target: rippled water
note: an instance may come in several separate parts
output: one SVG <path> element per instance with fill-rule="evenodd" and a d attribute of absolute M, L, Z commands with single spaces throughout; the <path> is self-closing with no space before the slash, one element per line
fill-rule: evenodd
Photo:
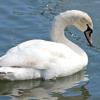
<path fill-rule="evenodd" d="M 40 80 L 20 81 L 12 82 L 4 81 L 0 81 L 0 100 L 100 100 L 100 70 L 100 38 L 100 33 L 99 35 L 100 27 L 100 12 L 99 14 L 100 6 L 100 1 L 98 0 L 0 0 L 0 55 L 3 55 L 10 47 L 14 46 L 19 43 L 30 39 L 39 38 L 47 40 L 51 40 L 50 39 L 49 33 L 51 29 L 51 24 L 54 17 L 54 16 L 63 11 L 71 9 L 79 9 L 88 12 L 91 16 L 93 20 L 94 24 L 94 35 L 93 33 L 95 47 L 93 48 L 88 47 L 84 41 L 84 40 L 81 33 L 76 30 L 73 29 L 69 31 L 71 31 L 80 34 L 74 34 L 73 38 L 66 30 L 66 35 L 73 41 L 82 47 L 87 53 L 89 57 L 89 64 L 88 64 L 86 72 L 82 71 L 71 76 L 57 79 L 58 80 L 44 81 L 44 82 Z"/>

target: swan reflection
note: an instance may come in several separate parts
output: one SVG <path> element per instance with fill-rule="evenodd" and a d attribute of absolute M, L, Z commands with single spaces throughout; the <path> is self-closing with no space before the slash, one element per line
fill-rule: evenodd
<path fill-rule="evenodd" d="M 67 98 L 71 100 L 73 98 L 77 100 L 79 99 L 77 98 L 82 98 L 87 97 L 88 99 L 89 93 L 87 89 L 86 89 L 84 85 L 88 82 L 88 78 L 87 75 L 86 75 L 84 70 L 82 71 L 81 71 L 71 76 L 61 78 L 55 79 L 57 80 L 41 81 L 40 79 L 36 80 L 24 81 L 14 81 L 16 82 L 2 81 L 0 83 L 0 95 L 10 95 L 12 99 L 13 100 L 49 100 L 47 99 L 54 100 L 62 100 L 66 98 L 67 100 Z M 78 94 L 75 94 L 76 92 L 77 89 Z M 70 94 L 73 92 L 74 92 L 74 95 Z M 86 100 L 85 98 L 84 100 Z"/>

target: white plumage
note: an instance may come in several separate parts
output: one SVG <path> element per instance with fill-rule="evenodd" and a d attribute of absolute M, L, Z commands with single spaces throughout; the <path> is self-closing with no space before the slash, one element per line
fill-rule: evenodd
<path fill-rule="evenodd" d="M 84 68 L 87 64 L 88 63 L 88 59 L 86 53 L 79 47 L 70 41 L 66 38 L 65 37 L 63 33 L 64 32 L 64 28 L 68 26 L 69 25 L 73 25 L 77 27 L 82 31 L 85 31 L 86 29 L 86 23 L 90 25 L 91 29 L 93 26 L 92 21 L 90 17 L 85 13 L 81 11 L 73 10 L 72 10 L 59 14 L 61 15 L 56 16 L 53 25 L 51 36 L 54 42 L 42 40 L 31 40 L 24 42 L 20 44 L 15 47 L 11 48 L 4 56 L 0 57 L 0 79 L 17 80 L 33 79 L 38 78 L 50 79 L 58 77 L 66 76 L 71 75 L 79 71 Z M 83 18 L 87 21 L 82 22 L 81 24 L 78 21 L 82 19 Z M 78 22 L 79 23 L 79 27 L 78 24 Z"/>

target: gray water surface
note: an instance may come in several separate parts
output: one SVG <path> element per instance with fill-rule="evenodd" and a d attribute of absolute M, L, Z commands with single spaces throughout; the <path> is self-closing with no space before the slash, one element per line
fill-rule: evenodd
<path fill-rule="evenodd" d="M 100 0 L 0 0 L 0 55 L 2 55 L 10 48 L 24 41 L 32 39 L 41 39 L 50 40 L 50 35 L 49 35 L 51 28 L 52 23 L 54 16 L 55 16 L 61 12 L 71 9 L 77 9 L 85 11 L 90 14 L 93 20 L 94 26 L 93 40 L 95 47 L 93 48 L 89 47 L 83 36 L 83 34 L 78 31 L 74 28 L 65 30 L 66 36 L 67 36 L 81 47 L 87 52 L 89 59 L 89 63 L 86 70 L 84 71 L 79 72 L 71 76 L 62 78 L 58 78 L 57 80 L 44 81 L 44 82 L 40 80 L 18 81 L 13 82 L 5 81 L 0 81 L 0 100 L 100 100 L 100 32 L 99 34 L 100 28 Z M 69 31 L 76 34 L 72 36 L 68 31 Z"/>

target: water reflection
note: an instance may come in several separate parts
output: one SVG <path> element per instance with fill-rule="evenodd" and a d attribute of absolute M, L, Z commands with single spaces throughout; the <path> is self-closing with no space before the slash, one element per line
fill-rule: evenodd
<path fill-rule="evenodd" d="M 65 96 L 62 94 L 58 94 L 60 93 L 56 94 L 55 95 L 59 98 L 56 100 L 88 100 L 90 95 L 89 92 L 85 87 L 86 86 L 82 86 L 81 88 L 80 86 L 81 92 L 81 94 L 80 95 L 70 96 Z"/>
<path fill-rule="evenodd" d="M 5 95 L 3 96 L 7 95 L 11 96 L 12 100 L 63 100 L 68 99 L 73 100 L 74 97 L 74 100 L 82 99 L 87 100 L 88 96 L 89 98 L 89 93 L 87 89 L 86 90 L 85 85 L 88 81 L 88 79 L 85 73 L 85 71 L 80 71 L 82 72 L 79 72 L 71 76 L 60 78 L 56 79 L 58 80 L 41 81 L 40 79 L 38 80 L 22 81 L 17 81 L 13 82 L 3 81 L 0 82 L 0 95 Z"/>

